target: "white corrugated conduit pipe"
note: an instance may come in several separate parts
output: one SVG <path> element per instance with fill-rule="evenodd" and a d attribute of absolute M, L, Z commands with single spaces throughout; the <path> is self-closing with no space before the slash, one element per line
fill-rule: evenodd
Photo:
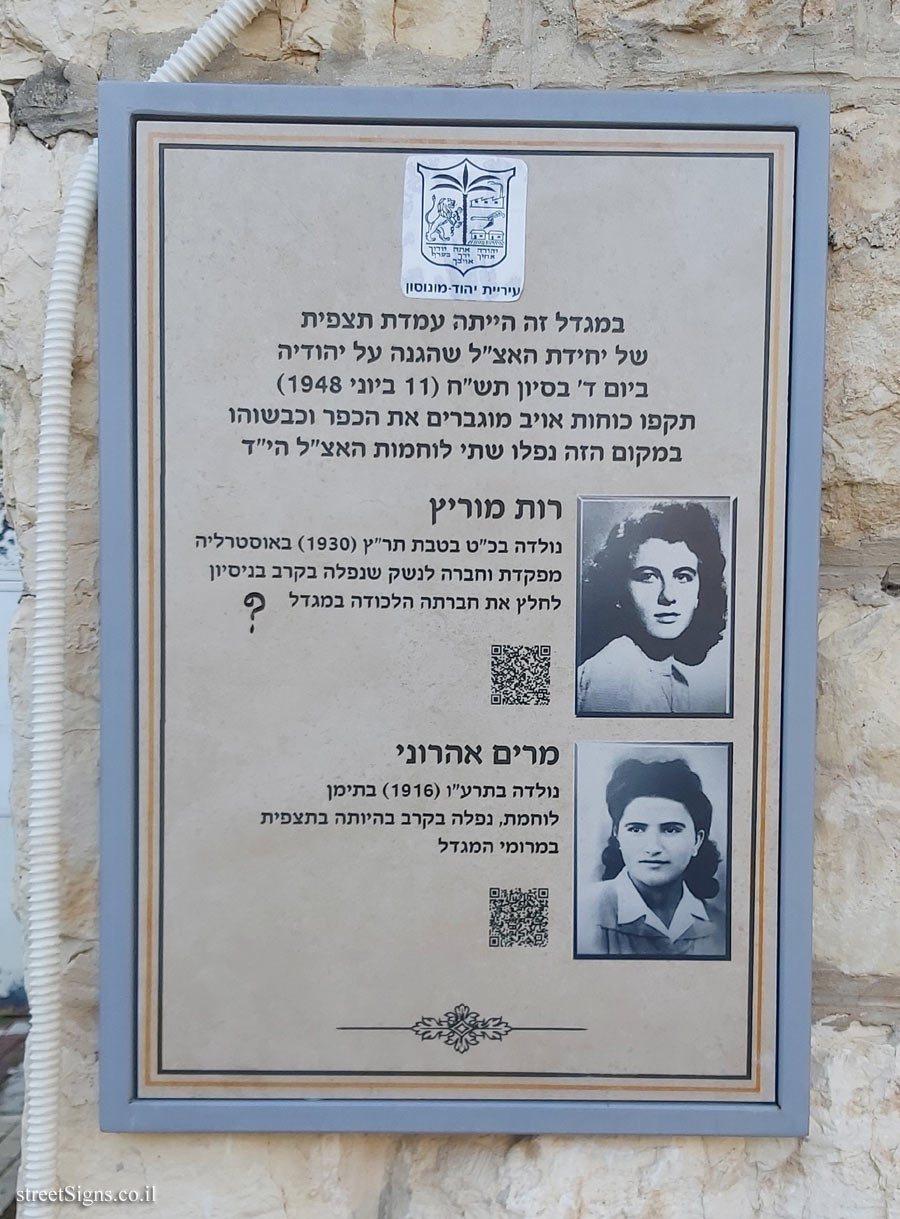
<path fill-rule="evenodd" d="M 97 194 L 97 144 L 95 140 L 82 161 L 67 199 L 59 231 L 49 289 L 43 352 L 34 583 L 35 613 L 31 642 L 32 753 L 28 813 L 28 866 L 26 946 L 26 981 L 32 1023 L 26 1046 L 27 1097 L 22 1129 L 22 1169 L 19 1187 L 33 1194 L 76 1182 L 57 1182 L 61 1020 L 60 896 L 60 832 L 62 797 L 66 573 L 66 513 L 72 368 L 75 316 L 86 245 L 94 222 Z M 150 77 L 151 82 L 184 82 L 190 80 L 230 43 L 234 36 L 265 8 L 268 0 L 228 0 Z M 49 1219 L 59 1204 L 25 1201 L 20 1210 L 23 1219 Z"/>

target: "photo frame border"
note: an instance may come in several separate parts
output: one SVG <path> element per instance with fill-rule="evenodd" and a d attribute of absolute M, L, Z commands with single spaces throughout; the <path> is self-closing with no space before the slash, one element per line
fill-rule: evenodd
<path fill-rule="evenodd" d="M 573 877 L 573 960 L 582 961 L 622 962 L 673 961 L 698 962 L 730 962 L 732 958 L 733 882 L 732 854 L 733 822 L 733 767 L 734 743 L 730 741 L 616 741 L 581 740 L 574 743 L 576 758 L 575 767 Z M 725 785 L 727 805 L 725 810 L 727 849 L 724 858 L 725 891 L 727 896 L 726 917 L 726 950 L 723 954 L 693 955 L 664 954 L 633 956 L 619 954 L 578 952 L 578 865 L 580 820 L 579 816 L 578 765 L 578 751 L 592 747 L 609 750 L 625 750 L 629 748 L 648 751 L 657 750 L 671 753 L 679 750 L 694 750 L 712 747 L 725 750 L 726 781 Z"/>
<path fill-rule="evenodd" d="M 728 657 L 727 710 L 722 712 L 663 712 L 643 711 L 579 712 L 577 682 L 576 678 L 574 713 L 577 720 L 642 719 L 668 721 L 677 719 L 700 720 L 732 720 L 734 715 L 735 671 L 735 617 L 737 528 L 739 497 L 727 494 L 713 495 L 617 495 L 583 494 L 577 496 L 576 585 L 576 606 L 574 640 L 574 663 L 577 676 L 583 619 L 584 559 L 583 524 L 584 508 L 587 501 L 623 502 L 633 500 L 649 503 L 705 503 L 716 500 L 728 501 L 729 507 L 729 574 L 727 615 Z M 762 591 L 758 590 L 756 612 Z"/>

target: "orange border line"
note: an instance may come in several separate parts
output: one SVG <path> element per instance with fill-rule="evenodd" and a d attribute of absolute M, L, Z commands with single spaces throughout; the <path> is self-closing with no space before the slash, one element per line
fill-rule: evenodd
<path fill-rule="evenodd" d="M 151 322 L 153 318 L 156 292 L 156 266 L 152 253 L 158 247 L 153 234 L 158 236 L 154 186 L 155 180 L 154 158 L 156 142 L 151 135 L 147 153 L 147 221 L 151 255 L 147 261 L 147 319 L 149 330 L 147 349 L 147 424 L 146 428 L 148 493 L 147 540 L 147 593 L 146 604 L 148 649 L 146 658 L 147 676 L 147 752 L 147 800 L 145 956 L 143 1031 L 144 1046 L 142 1075 L 144 1086 L 151 1084 L 150 1060 L 153 1030 L 153 948 L 155 939 L 157 894 L 155 871 L 155 847 L 157 794 L 156 789 L 157 710 L 156 705 L 156 657 L 158 652 L 156 609 L 156 550 L 155 381 L 156 353 Z"/>
<path fill-rule="evenodd" d="M 763 687 L 760 707 L 761 737 L 763 744 L 760 777 L 760 807 L 763 813 L 760 820 L 759 847 L 758 894 L 757 903 L 759 934 L 757 965 L 756 1005 L 757 1009 L 756 1046 L 757 1071 L 761 1063 L 764 985 L 764 962 L 762 958 L 765 917 L 766 838 L 765 812 L 768 802 L 768 766 L 772 630 L 773 626 L 773 578 L 775 535 L 776 458 L 780 452 L 780 433 L 776 424 L 779 406 L 779 393 L 781 309 L 781 291 L 784 227 L 784 158 L 782 150 L 776 158 L 780 204 L 775 221 L 775 253 L 772 262 L 779 272 L 778 289 L 773 294 L 773 306 L 771 326 L 772 340 L 770 364 L 770 399 L 772 407 L 766 511 L 767 525 L 766 629 L 764 634 Z"/>
<path fill-rule="evenodd" d="M 631 146 L 660 151 L 758 151 L 776 154 L 778 205 L 775 217 L 775 253 L 773 257 L 773 301 L 769 369 L 770 385 L 769 462 L 766 478 L 767 558 L 762 697 L 756 709 L 761 725 L 760 800 L 756 918 L 758 925 L 755 999 L 756 1037 L 752 1087 L 695 1085 L 536 1083 L 468 1083 L 448 1076 L 449 1082 L 386 1081 L 370 1086 L 373 1093 L 402 1087 L 407 1090 L 446 1088 L 492 1092 L 504 1090 L 573 1092 L 590 1091 L 740 1095 L 758 1094 L 763 1083 L 760 1078 L 764 990 L 764 918 L 767 781 L 769 738 L 776 474 L 776 454 L 780 453 L 778 385 L 779 373 L 784 212 L 784 144 L 642 142 L 622 140 L 556 140 L 554 149 L 608 149 L 627 152 Z M 357 1079 L 327 1083 L 266 1078 L 243 1084 L 224 1078 L 217 1082 L 194 1077 L 176 1085 L 152 1075 L 150 1064 L 153 1023 L 153 951 L 157 927 L 155 867 L 156 823 L 156 659 L 158 650 L 156 610 L 156 566 L 155 355 L 152 327 L 147 352 L 147 451 L 149 503 L 147 521 L 147 637 L 150 645 L 147 657 L 147 766 L 146 902 L 143 988 L 138 988 L 143 1000 L 143 1088 L 179 1095 L 186 1088 L 205 1090 L 228 1087 L 240 1096 L 250 1089 L 280 1089 L 286 1092 L 312 1088 L 329 1090 L 368 1087 Z M 194 143 L 198 137 L 159 129 L 147 131 L 147 230 L 152 239 L 158 219 L 156 213 L 156 150 L 159 142 Z M 531 140 L 465 139 L 468 148 L 519 147 L 546 148 L 546 136 Z M 147 323 L 155 317 L 156 267 L 152 257 L 147 260 Z M 302 142 L 295 133 L 253 132 L 253 140 L 289 145 Z M 459 146 L 459 138 L 404 139 L 409 148 Z M 314 143 L 324 147 L 347 142 L 350 137 L 317 133 Z M 389 141 L 383 135 L 351 137 L 360 146 L 385 144 Z M 233 134 L 205 133 L 204 143 L 235 142 Z M 248 122 L 241 130 L 257 126 Z"/>
<path fill-rule="evenodd" d="M 639 141 L 626 139 L 632 133 L 623 131 L 621 140 L 603 139 L 555 140 L 552 151 L 573 149 L 577 151 L 610 150 L 625 153 L 634 149 L 668 152 L 673 151 L 740 153 L 750 149 L 761 154 L 782 152 L 783 144 L 762 142 L 757 144 L 718 142 Z M 361 147 L 374 147 L 392 143 L 385 136 L 351 135 L 329 135 L 318 132 L 313 124 L 309 124 L 310 134 L 298 136 L 295 132 L 253 131 L 257 124 L 241 124 L 243 139 L 252 136 L 253 142 L 286 145 L 320 146 L 324 149 L 350 142 Z M 551 151 L 547 147 L 546 135 L 536 134 L 531 138 L 502 140 L 496 136 L 483 139 L 465 137 L 465 147 L 488 150 L 503 147 Z M 404 149 L 451 147 L 455 150 L 461 146 L 459 136 L 414 136 L 403 139 Z M 160 127 L 150 131 L 148 138 L 169 144 L 197 144 L 198 136 Z M 211 145 L 237 142 L 240 138 L 231 133 L 203 133 L 202 142 Z M 398 130 L 404 128 L 401 120 L 393 126 Z M 303 128 L 305 124 L 300 120 L 295 126 Z M 352 125 L 347 124 L 347 132 L 352 131 Z"/>
<path fill-rule="evenodd" d="M 328 1090 L 352 1088 L 363 1092 L 367 1090 L 375 1092 L 400 1088 L 412 1090 L 447 1088 L 485 1092 L 505 1090 L 534 1091 L 546 1090 L 639 1092 L 716 1093 L 726 1098 L 735 1094 L 752 1095 L 758 1091 L 757 1087 L 743 1089 L 708 1085 L 693 1087 L 677 1084 L 656 1085 L 650 1084 L 568 1084 L 564 1080 L 553 1083 L 493 1083 L 461 1081 L 449 1075 L 445 1080 L 422 1081 L 418 1080 L 387 1081 L 369 1084 L 358 1079 L 327 1081 L 281 1081 L 269 1078 L 245 1084 L 226 1079 L 218 1081 L 198 1078 L 196 1083 L 172 1083 L 155 1080 L 147 1087 L 163 1089 L 167 1095 L 172 1095 L 180 1088 L 212 1089 L 217 1088 L 248 1089 L 279 1089 L 289 1092 L 298 1088 Z"/>

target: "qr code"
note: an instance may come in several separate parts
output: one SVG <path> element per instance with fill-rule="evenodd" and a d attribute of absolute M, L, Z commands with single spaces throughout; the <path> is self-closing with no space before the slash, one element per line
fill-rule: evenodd
<path fill-rule="evenodd" d="M 551 650 L 549 645 L 491 645 L 491 705 L 548 705 L 550 700 L 550 662 Z"/>
<path fill-rule="evenodd" d="M 490 916 L 489 947 L 513 947 L 518 946 L 547 947 L 549 935 L 549 890 L 545 888 L 512 889 L 491 888 L 489 892 Z"/>

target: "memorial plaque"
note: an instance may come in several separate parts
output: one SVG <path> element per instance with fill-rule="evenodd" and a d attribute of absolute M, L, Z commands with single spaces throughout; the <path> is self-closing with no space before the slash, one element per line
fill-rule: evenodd
<path fill-rule="evenodd" d="M 827 105 L 817 96 L 559 95 L 223 87 L 102 87 L 101 216 L 103 516 L 103 1122 L 108 1128 L 526 1130 L 789 1133 L 806 1124 L 812 727 Z"/>

